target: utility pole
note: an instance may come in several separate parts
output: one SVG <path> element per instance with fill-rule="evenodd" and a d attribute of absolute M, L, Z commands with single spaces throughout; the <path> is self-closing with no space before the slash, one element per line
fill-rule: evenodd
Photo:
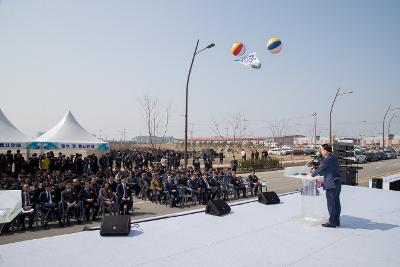
<path fill-rule="evenodd" d="M 245 138 L 246 134 L 245 135 L 246 127 L 246 120 L 247 119 L 243 118 L 243 138 Z"/>

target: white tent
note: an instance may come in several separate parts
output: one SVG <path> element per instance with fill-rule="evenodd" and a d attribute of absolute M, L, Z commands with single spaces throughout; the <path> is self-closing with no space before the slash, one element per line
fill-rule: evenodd
<path fill-rule="evenodd" d="M 87 149 L 108 150 L 108 143 L 101 140 L 95 137 L 83 128 L 77 121 L 69 110 L 65 115 L 55 126 L 45 133 L 34 140 L 31 147 L 35 149 L 39 148 L 41 142 L 43 144 L 43 148 L 48 150 L 53 149 Z"/>
<path fill-rule="evenodd" d="M 28 139 L 26 136 L 11 123 L 2 111 L 0 108 L 0 149 L 18 149 L 22 147 L 27 143 Z"/>

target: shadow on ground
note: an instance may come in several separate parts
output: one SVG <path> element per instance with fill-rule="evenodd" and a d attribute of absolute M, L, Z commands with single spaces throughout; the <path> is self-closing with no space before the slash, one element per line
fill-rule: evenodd
<path fill-rule="evenodd" d="M 344 228 L 356 229 L 375 230 L 387 231 L 388 230 L 399 227 L 399 225 L 390 224 L 386 223 L 375 222 L 369 219 L 361 218 L 348 215 L 342 215 L 341 218 L 341 226 Z"/>

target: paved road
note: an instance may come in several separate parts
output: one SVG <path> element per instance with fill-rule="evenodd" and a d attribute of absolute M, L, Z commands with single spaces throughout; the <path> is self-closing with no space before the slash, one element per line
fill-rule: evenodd
<path fill-rule="evenodd" d="M 73 225 L 73 226 L 62 228 L 55 226 L 49 230 L 44 230 L 40 229 L 33 231 L 28 231 L 23 233 L 19 232 L 0 236 L 0 245 L 3 244 L 20 241 L 58 235 L 63 234 L 67 234 L 82 231 L 83 225 Z M 387 175 L 396 172 L 400 172 L 400 159 L 389 160 L 359 165 L 364 168 L 359 171 L 359 186 L 368 186 L 368 180 L 374 177 Z M 260 178 L 268 181 L 269 185 L 268 190 L 277 192 L 278 193 L 284 193 L 294 191 L 300 188 L 300 180 L 286 177 L 283 176 L 283 170 L 276 171 L 262 172 L 257 174 Z M 135 214 L 132 218 L 133 220 L 137 220 L 149 217 L 168 214 L 176 212 L 199 208 L 199 206 L 190 206 L 183 208 L 176 208 L 172 209 L 163 205 L 146 202 L 136 199 L 134 204 L 135 208 Z M 100 222 L 94 222 L 86 226 L 91 227 L 98 226 Z"/>

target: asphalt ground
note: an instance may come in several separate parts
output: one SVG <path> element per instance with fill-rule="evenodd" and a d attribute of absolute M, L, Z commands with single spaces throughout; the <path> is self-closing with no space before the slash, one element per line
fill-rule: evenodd
<path fill-rule="evenodd" d="M 0 245 L 20 241 L 40 238 L 73 233 L 82 231 L 84 227 L 95 227 L 100 225 L 100 221 L 96 221 L 89 224 L 80 224 L 82 225 L 73 224 L 67 227 L 61 228 L 57 224 L 51 225 L 49 230 L 43 230 L 41 226 L 36 226 L 34 230 L 25 232 L 17 231 L 0 235 Z M 381 177 L 400 172 L 400 159 L 391 159 L 393 160 L 388 160 L 358 165 L 364 169 L 359 169 L 359 186 L 368 186 L 368 181 L 375 177 Z M 171 208 L 162 204 L 157 204 L 139 199 L 134 199 L 134 214 L 132 218 L 133 221 L 151 217 L 165 215 L 178 212 L 201 208 L 201 205 L 187 205 L 183 208 Z M 301 180 L 285 177 L 283 175 L 283 170 L 279 170 L 277 171 L 269 171 L 256 173 L 260 178 L 268 182 L 268 190 L 278 193 L 285 193 L 294 191 L 300 188 L 301 184 Z M 228 202 L 232 203 L 236 201 L 236 199 L 232 199 Z M 241 174 L 244 177 L 248 174 Z"/>

